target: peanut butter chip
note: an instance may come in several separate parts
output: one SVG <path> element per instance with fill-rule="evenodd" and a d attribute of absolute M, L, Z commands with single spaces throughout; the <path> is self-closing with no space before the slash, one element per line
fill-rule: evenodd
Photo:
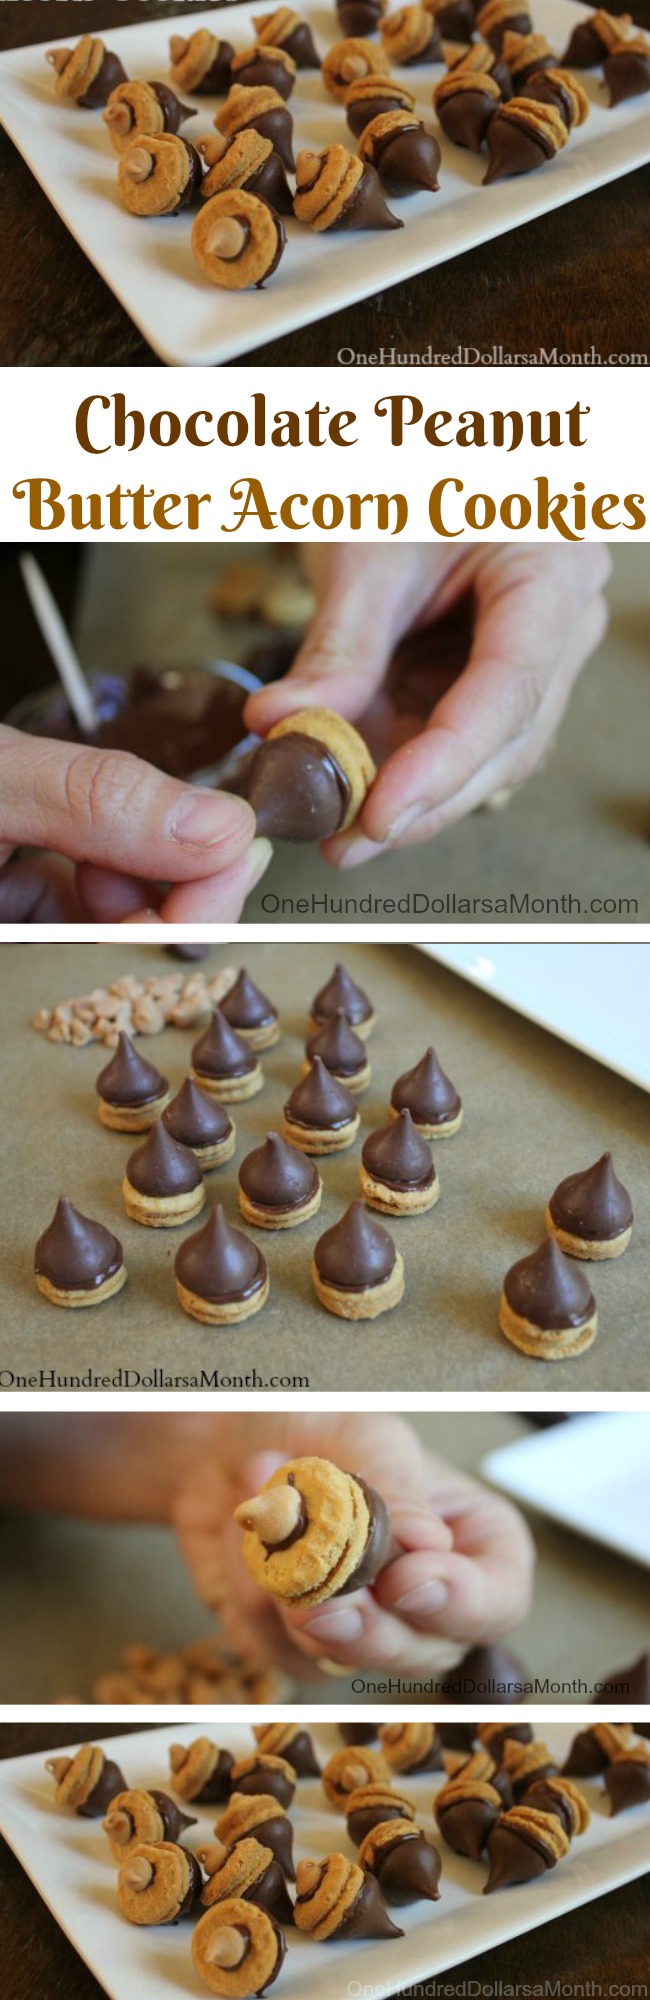
<path fill-rule="evenodd" d="M 236 259 L 241 253 L 245 245 L 246 237 L 244 227 L 233 218 L 224 218 L 217 221 L 204 240 L 208 254 L 230 261 Z"/>
<path fill-rule="evenodd" d="M 127 1887 L 137 1893 L 143 1892 L 152 1883 L 154 1876 L 154 1868 L 151 1862 L 142 1857 L 136 1856 L 125 1864 L 122 1878 Z"/>
<path fill-rule="evenodd" d="M 154 169 L 154 160 L 150 152 L 144 146 L 135 147 L 129 152 L 128 159 L 125 163 L 123 170 L 125 175 L 137 183 L 141 183 L 148 179 Z"/>
<path fill-rule="evenodd" d="M 320 160 L 319 155 L 309 151 L 303 151 L 298 154 L 296 166 L 296 184 L 299 189 L 312 185 L 320 170 Z"/>
<path fill-rule="evenodd" d="M 211 1939 L 206 1947 L 206 1957 L 215 1964 L 225 1969 L 237 1967 L 242 1961 L 247 1948 L 246 1941 L 235 1928 L 226 1926 Z"/>
<path fill-rule="evenodd" d="M 254 1531 L 267 1548 L 280 1545 L 298 1528 L 303 1512 L 302 1498 L 296 1488 L 286 1485 L 262 1494 L 250 1501 L 242 1503 L 235 1511 L 235 1521 L 248 1531 Z M 220 254 L 227 254 L 222 250 Z"/>
<path fill-rule="evenodd" d="M 340 74 L 347 84 L 364 77 L 368 72 L 368 64 L 365 58 L 358 54 L 345 57 L 342 61 L 340 67 Z"/>

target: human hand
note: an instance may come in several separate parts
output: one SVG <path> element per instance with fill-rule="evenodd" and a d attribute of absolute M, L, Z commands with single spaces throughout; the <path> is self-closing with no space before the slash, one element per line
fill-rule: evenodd
<path fill-rule="evenodd" d="M 29 736 L 0 725 L 0 921 L 201 922 L 237 920 L 246 897 L 268 867 L 272 851 L 269 842 L 256 838 L 253 812 L 243 799 L 177 782 L 129 753 L 96 750 Z M 13 858 L 16 848 L 47 851 Z"/>
<path fill-rule="evenodd" d="M 427 840 L 504 789 L 521 786 L 543 758 L 564 713 L 578 674 L 606 631 L 607 614 L 603 591 L 611 565 L 606 551 L 585 544 L 550 550 L 543 546 L 491 544 L 462 552 L 415 545 L 393 550 L 345 545 L 304 549 L 304 561 L 317 595 L 318 609 L 288 676 L 249 698 L 245 716 L 250 728 L 264 736 L 275 721 L 303 706 L 329 706 L 358 724 L 381 768 L 355 826 L 323 844 L 326 857 L 340 868 L 354 867 L 387 850 Z M 387 675 L 391 658 L 406 633 L 430 632 L 430 651 L 416 701 Z M 473 605 L 469 650 L 452 669 L 439 656 L 438 629 L 466 600 Z"/>
<path fill-rule="evenodd" d="M 530 1602 L 534 1553 L 527 1525 L 510 1504 L 426 1451 L 407 1421 L 399 1417 L 349 1415 L 231 1415 L 215 1425 L 214 1445 L 183 1476 L 172 1503 L 172 1516 L 197 1593 L 223 1622 L 229 1640 L 237 1650 L 281 1665 L 298 1677 L 314 1678 L 323 1659 L 352 1674 L 362 1668 L 431 1673 L 454 1664 L 469 1646 L 495 1640 L 522 1620 Z M 379 1491 L 389 1507 L 393 1531 L 404 1552 L 378 1577 L 372 1589 L 359 1590 L 304 1612 L 281 1605 L 257 1587 L 242 1560 L 242 1534 L 233 1519 L 234 1507 L 253 1494 L 287 1458 L 316 1453 L 358 1473 Z"/>

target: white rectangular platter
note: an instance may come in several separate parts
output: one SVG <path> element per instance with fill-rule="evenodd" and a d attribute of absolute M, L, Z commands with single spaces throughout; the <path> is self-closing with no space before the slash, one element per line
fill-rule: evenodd
<path fill-rule="evenodd" d="M 587 1902 L 650 1869 L 650 1805 L 610 1820 L 598 1784 L 584 1785 L 594 1816 L 586 1835 L 574 1843 L 567 1861 L 538 1881 L 484 1898 L 485 1868 L 444 1851 L 441 1899 L 435 1906 L 420 1902 L 395 1914 L 406 1934 L 402 1939 L 320 1946 L 290 1929 L 286 1960 L 276 1988 L 279 2000 L 338 2000 L 346 1991 L 390 1995 Z M 152 1932 L 129 1927 L 117 1913 L 114 1889 L 115 1870 L 100 1824 L 56 1812 L 43 1756 L 31 1756 L 0 1763 L 0 1827 L 55 1918 L 112 2000 L 161 2000 L 161 1995 L 202 1996 L 190 1957 L 191 1921 Z M 131 1785 L 165 1787 L 170 1742 L 192 1738 L 203 1725 L 197 1722 L 109 1740 L 105 1746 Z M 352 1855 L 341 1817 L 328 1807 L 318 1780 L 300 1780 L 292 1810 L 297 1856 L 318 1856 L 342 1847 Z M 429 1775 L 407 1781 L 406 1788 L 427 1831 L 432 1831 L 431 1794 L 443 1778 Z M 254 1746 L 249 1729 L 218 1723 L 218 1741 L 241 1755 Z M 565 1759 L 574 1728 L 554 1724 L 544 1735 L 559 1762 Z M 317 1726 L 312 1733 L 323 1762 L 340 1743 L 338 1732 L 331 1726 Z M 200 1810 L 198 1825 L 187 1835 L 190 1846 L 204 1842 L 217 1816 L 214 1808 Z"/>
<path fill-rule="evenodd" d="M 591 115 L 559 155 L 537 172 L 482 188 L 485 161 L 442 139 L 441 191 L 390 202 L 405 223 L 403 230 L 319 235 L 290 221 L 286 253 L 267 289 L 230 294 L 214 289 L 196 267 L 190 248 L 191 215 L 145 221 L 127 215 L 116 198 L 116 162 L 100 114 L 65 107 L 55 99 L 44 49 L 58 38 L 53 14 L 47 42 L 0 54 L 0 119 L 66 225 L 158 355 L 169 364 L 206 365 L 221 363 L 454 257 L 634 169 L 650 157 L 650 116 L 647 95 L 608 111 L 597 73 L 581 76 L 591 100 Z M 341 105 L 327 98 L 318 72 L 299 72 L 291 103 L 297 146 L 321 147 L 336 140 L 354 146 Z M 131 78 L 168 80 L 168 38 L 176 23 L 171 16 L 107 32 L 107 45 L 120 56 Z M 561 55 L 573 24 L 591 10 L 564 0 L 535 0 L 534 23 Z M 252 6 L 235 4 L 222 13 L 191 13 L 192 30 L 209 22 L 239 49 L 253 40 Z M 424 65 L 399 72 L 417 94 L 417 109 L 432 125 L 431 91 L 443 72 L 442 65 Z M 339 39 L 336 13 L 304 1 L 320 54 Z M 217 99 L 194 99 L 199 115 L 182 129 L 191 138 L 211 131 Z M 477 327 L 466 327 L 467 342 L 477 339 Z"/>
<path fill-rule="evenodd" d="M 650 1484 L 649 1423 L 647 1413 L 609 1413 L 572 1416 L 569 1422 L 536 1433 L 484 1456 L 480 1469 L 488 1479 L 515 1498 L 633 1560 L 650 1567 Z"/>
<path fill-rule="evenodd" d="M 560 943 L 550 951 L 536 944 L 490 942 L 486 943 L 421 944 L 421 950 L 529 1019 L 650 1092 L 650 1040 L 647 1027 L 650 1010 L 650 950 L 646 944 L 617 944 L 615 952 L 608 944 Z"/>

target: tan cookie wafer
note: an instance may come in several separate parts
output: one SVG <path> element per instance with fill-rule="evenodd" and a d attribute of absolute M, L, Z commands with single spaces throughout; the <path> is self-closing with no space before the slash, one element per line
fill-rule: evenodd
<path fill-rule="evenodd" d="M 497 1767 L 494 1760 L 486 1749 L 478 1749 L 462 1760 L 461 1764 L 456 1769 L 454 1777 L 450 1777 L 450 1784 L 459 1781 L 489 1783 L 494 1775 Z M 495 1725 L 499 1731 L 502 1725 Z"/>
<path fill-rule="evenodd" d="M 590 1239 L 576 1236 L 557 1225 L 552 1215 L 550 1205 L 547 1205 L 545 1213 L 546 1226 L 562 1250 L 567 1254 L 584 1261 L 602 1261 L 615 1259 L 624 1253 L 631 1239 L 633 1224 L 612 1239 Z"/>
<path fill-rule="evenodd" d="M 323 81 L 329 94 L 340 100 L 344 100 L 347 89 L 353 83 L 370 75 L 379 76 L 387 72 L 389 66 L 387 56 L 383 48 L 376 46 L 364 38 L 348 37 L 336 43 L 328 52 L 322 64 Z"/>
<path fill-rule="evenodd" d="M 503 1815 L 500 1823 L 502 1827 L 547 1850 L 556 1863 L 568 1854 L 570 1847 L 570 1840 L 558 1816 L 538 1811 L 526 1804 L 513 1806 Z"/>
<path fill-rule="evenodd" d="M 138 1788 L 121 1791 L 112 1799 L 107 1813 L 102 1822 L 112 1853 L 117 1860 L 122 1861 L 140 1842 L 157 1843 L 165 1840 L 165 1822 L 154 1797 L 149 1791 Z"/>
<path fill-rule="evenodd" d="M 521 11 L 521 7 L 517 7 L 516 0 L 486 0 L 486 4 L 477 12 L 476 24 L 481 36 L 488 37 L 491 30 L 501 28 L 503 24 L 513 20 Z"/>
<path fill-rule="evenodd" d="M 256 1314 L 266 1303 L 270 1290 L 270 1278 L 268 1272 L 262 1284 L 252 1295 L 240 1300 L 218 1302 L 207 1299 L 189 1289 L 176 1276 L 175 1283 L 179 1303 L 186 1314 L 200 1323 L 208 1325 L 223 1325 L 239 1323 Z"/>
<path fill-rule="evenodd" d="M 412 1839 L 418 1836 L 421 1831 L 415 1824 L 413 1819 L 393 1818 L 385 1822 L 378 1823 L 364 1838 L 358 1850 L 359 1867 L 374 1873 L 381 1854 L 385 1848 L 392 1848 L 397 1842 Z"/>
<path fill-rule="evenodd" d="M 400 1819 L 415 1819 L 415 1808 L 406 1795 L 393 1788 L 389 1778 L 386 1782 L 378 1780 L 358 1785 L 347 1797 L 345 1805 L 348 1822 L 354 1814 L 376 1810 L 380 1821 L 383 1813 L 398 1812 Z"/>
<path fill-rule="evenodd" d="M 198 1797 L 210 1780 L 219 1760 L 220 1748 L 206 1736 L 200 1736 L 188 1745 L 171 1745 L 170 1750 L 170 1764 L 174 1790 L 183 1798 L 190 1801 Z"/>
<path fill-rule="evenodd" d="M 626 14 L 615 18 L 605 10 L 597 10 L 589 23 L 606 49 L 610 50 L 629 39 L 622 31 L 633 26 L 632 16 Z"/>
<path fill-rule="evenodd" d="M 70 1309 L 76 1309 L 100 1305 L 121 1290 L 126 1281 L 127 1275 L 126 1266 L 122 1265 L 119 1269 L 99 1285 L 87 1290 L 81 1288 L 68 1290 L 56 1287 L 44 1274 L 36 1274 L 36 1284 L 40 1293 L 53 1305 Z"/>
<path fill-rule="evenodd" d="M 258 43 L 279 47 L 290 37 L 301 24 L 301 18 L 299 14 L 287 7 L 279 7 L 271 14 L 253 17 L 253 23 Z"/>
<path fill-rule="evenodd" d="M 430 1139 L 443 1139 L 453 1136 L 461 1127 L 463 1120 L 463 1107 L 461 1106 L 458 1112 L 453 1118 L 437 1123 L 429 1122 L 422 1118 L 414 1111 L 412 1112 L 413 1122 L 421 1136 Z M 395 1120 L 400 1116 L 399 1109 L 390 1104 L 388 1114 L 390 1119 Z"/>
<path fill-rule="evenodd" d="M 322 1772 L 322 1784 L 329 1802 L 341 1811 L 350 1811 L 350 1797 L 366 1787 L 378 1785 L 389 1785 L 389 1773 L 385 1758 L 381 1752 L 365 1746 L 353 1745 L 336 1751 L 328 1761 Z"/>
<path fill-rule="evenodd" d="M 363 162 L 336 143 L 320 154 L 304 151 L 298 154 L 296 165 L 296 193 L 294 199 L 294 211 L 297 218 L 319 232 L 325 231 L 339 219 L 353 199 L 363 174 Z M 298 726 L 297 717 L 289 717 L 270 734 L 275 735 L 293 732 Z M 352 810 L 351 798 L 339 831 L 343 831 L 357 814 L 359 804 Z M 301 712 L 300 733 L 317 736 L 315 728 L 303 728 L 304 712 Z M 320 732 L 317 740 L 325 742 Z M 366 797 L 364 789 L 360 802 Z"/>
<path fill-rule="evenodd" d="M 197 1188 L 168 1196 L 145 1196 L 131 1184 L 126 1175 L 121 1186 L 127 1215 L 141 1225 L 154 1228 L 180 1226 L 198 1214 L 205 1203 L 205 1188 L 202 1181 Z"/>
<path fill-rule="evenodd" d="M 218 38 L 204 27 L 194 31 L 187 41 L 175 35 L 170 38 L 170 49 L 172 64 L 171 71 L 173 82 L 182 89 L 191 92 L 198 86 L 216 61 L 221 44 Z"/>
<path fill-rule="evenodd" d="M 380 1726 L 379 1735 L 383 1753 L 391 1769 L 400 1772 L 415 1768 L 427 1758 L 436 1745 L 437 1733 L 436 1724 L 429 1722 L 385 1724 Z"/>
<path fill-rule="evenodd" d="M 271 1230 L 286 1229 L 300 1225 L 318 1212 L 321 1204 L 323 1184 L 319 1176 L 317 1189 L 311 1199 L 294 1209 L 283 1211 L 279 1209 L 264 1208 L 252 1201 L 240 1186 L 238 1193 L 238 1202 L 241 1213 L 245 1220 L 254 1226 Z"/>
<path fill-rule="evenodd" d="M 612 1760 L 618 1756 L 628 1755 L 633 1741 L 633 1730 L 631 1725 L 625 1724 L 616 1725 L 601 1722 L 591 1726 L 590 1733 L 596 1740 L 599 1747 L 607 1758 Z"/>
<path fill-rule="evenodd" d="M 546 68 L 544 73 L 547 80 L 556 85 L 568 95 L 571 105 L 571 120 L 572 128 L 581 126 L 589 115 L 590 105 L 588 95 L 576 76 L 570 70 L 560 67 Z"/>
<path fill-rule="evenodd" d="M 453 65 L 453 71 L 454 75 L 469 73 L 484 75 L 492 72 L 496 59 L 495 52 L 486 41 L 480 40 L 466 48 L 462 55 Z"/>
<path fill-rule="evenodd" d="M 348 1917 L 364 1883 L 363 1870 L 339 1852 L 327 1856 L 324 1862 L 300 1861 L 297 1870 L 297 1898 L 294 1908 L 295 1923 L 299 1930 L 306 1931 L 318 1940 L 323 1941 L 334 1935 Z"/>
<path fill-rule="evenodd" d="M 546 1792 L 550 1793 L 568 1806 L 572 1822 L 572 1834 L 577 1837 L 586 1831 L 591 1822 L 591 1813 L 583 1792 L 572 1780 L 562 1775 L 543 1778 L 540 1782 Z M 530 1803 L 534 1805 L 534 1787 L 530 1797 Z"/>
<path fill-rule="evenodd" d="M 293 1789 L 295 1789 L 296 1773 L 292 1765 L 282 1756 L 269 1751 L 261 1753 L 258 1746 L 258 1751 L 236 1761 L 233 1765 L 231 1775 L 232 1791 L 238 1791 L 240 1778 L 245 1778 L 259 1770 L 262 1763 L 262 1776 L 266 1770 L 270 1773 L 275 1772 L 282 1776 Z"/>
<path fill-rule="evenodd" d="M 396 1250 L 395 1261 L 388 1279 L 376 1286 L 370 1286 L 362 1291 L 350 1291 L 333 1286 L 321 1278 L 314 1259 L 311 1266 L 311 1277 L 315 1292 L 321 1304 L 333 1315 L 351 1321 L 371 1320 L 398 1305 L 403 1296 L 405 1282 L 403 1258 L 400 1252 Z"/>
<path fill-rule="evenodd" d="M 405 1215 L 426 1212 L 437 1203 L 440 1193 L 440 1184 L 436 1173 L 430 1186 L 410 1190 L 395 1188 L 370 1175 L 361 1161 L 359 1169 L 360 1192 L 368 1205 L 380 1212 L 390 1215 Z"/>
<path fill-rule="evenodd" d="M 621 1750 L 617 1751 L 611 1761 L 613 1765 L 620 1762 L 631 1763 L 636 1763 L 642 1766 L 650 1765 L 650 1745 L 641 1741 Z"/>
<path fill-rule="evenodd" d="M 245 1528 L 242 1550 L 246 1565 L 257 1583 L 265 1590 L 288 1601 L 319 1602 L 331 1594 L 334 1579 L 339 1589 L 357 1565 L 367 1541 L 370 1517 L 361 1489 L 350 1476 L 324 1458 L 308 1456 L 288 1462 L 276 1471 L 262 1489 L 262 1497 L 288 1487 L 300 1496 L 305 1516 L 303 1531 L 288 1547 L 270 1547 L 253 1528 Z M 247 1502 L 235 1512 L 241 1526 L 245 1522 Z M 255 1518 L 256 1502 L 251 1502 L 251 1519 Z"/>
<path fill-rule="evenodd" d="M 398 79 L 383 74 L 378 80 L 376 74 L 372 74 L 358 78 L 346 88 L 344 102 L 346 110 L 357 105 L 375 101 L 379 95 L 384 100 L 390 99 L 396 106 L 411 111 L 415 108 L 415 97 L 413 91 Z"/>
<path fill-rule="evenodd" d="M 224 1857 L 217 1866 L 212 1866 L 220 1850 L 215 1844 L 197 1848 L 197 1857 L 207 1871 L 209 1878 L 202 1891 L 201 1900 L 203 1906 L 208 1908 L 230 1896 L 246 1897 L 275 1858 L 272 1850 L 259 1842 L 253 1835 L 240 1840 Z"/>
<path fill-rule="evenodd" d="M 185 141 L 174 134 L 163 133 L 146 137 L 138 136 L 130 141 L 121 155 L 117 179 L 118 191 L 123 204 L 132 214 L 148 217 L 173 213 L 181 205 L 193 172 L 192 155 Z"/>
<path fill-rule="evenodd" d="M 233 1122 L 230 1131 L 222 1141 L 204 1146 L 195 1146 L 191 1148 L 202 1170 L 207 1170 L 219 1165 L 224 1164 L 232 1158 L 236 1148 L 236 1128 Z"/>
<path fill-rule="evenodd" d="M 222 138 L 222 150 L 217 135 L 198 142 L 198 149 L 208 167 L 200 192 L 206 199 L 229 188 L 242 186 L 258 173 L 273 152 L 272 142 L 251 128 L 236 133 L 229 144 Z M 278 1039 L 273 1023 L 264 1042 L 256 1040 L 255 1046 L 268 1046 L 268 1041 Z M 250 1030 L 244 1036 L 239 1028 L 238 1033 L 244 1038 L 250 1039 Z"/>
<path fill-rule="evenodd" d="M 407 5 L 386 16 L 380 26 L 380 32 L 386 53 L 390 61 L 398 64 L 415 60 L 428 48 L 432 38 L 432 16 L 425 8 L 415 5 Z"/>
<path fill-rule="evenodd" d="M 547 1744 L 535 1739 L 532 1743 L 524 1744 L 515 1739 L 507 1738 L 503 1747 L 500 1768 L 506 1772 L 517 1785 L 525 1783 L 536 1773 L 555 1763 Z"/>
<path fill-rule="evenodd" d="M 77 99 L 85 95 L 94 83 L 101 69 L 105 55 L 105 48 L 102 40 L 85 34 L 73 50 L 55 50 L 48 52 L 46 58 L 57 72 L 55 91 L 58 97 Z M 65 58 L 63 65 L 60 58 Z"/>
<path fill-rule="evenodd" d="M 439 1811 L 465 1801 L 478 1801 L 494 1807 L 501 1811 L 503 1802 L 499 1792 L 489 1782 L 478 1778 L 465 1779 L 462 1773 L 441 1788 L 434 1799 L 434 1811 L 437 1819 Z"/>
<path fill-rule="evenodd" d="M 359 152 L 362 159 L 374 163 L 377 146 L 384 140 L 388 140 L 409 130 L 418 130 L 422 122 L 416 114 L 399 108 L 393 111 L 380 113 L 367 124 L 359 140 Z"/>
<path fill-rule="evenodd" d="M 231 1897 L 205 1912 L 196 1926 L 192 1940 L 192 1958 L 196 1974 L 208 1988 L 224 2000 L 247 2000 L 251 1994 L 262 1994 L 275 1978 L 284 1954 L 284 1942 L 279 1928 L 265 1910 L 241 1898 Z"/>
<path fill-rule="evenodd" d="M 568 132 L 564 121 L 557 107 L 521 96 L 516 96 L 501 105 L 498 116 L 524 129 L 537 139 L 549 154 L 559 152 L 568 142 Z"/>
<path fill-rule="evenodd" d="M 148 136 L 162 133 L 165 129 L 165 116 L 161 102 L 150 84 L 129 80 L 119 84 L 110 94 L 102 118 L 108 129 L 111 142 L 117 152 L 121 154 L 135 134 Z"/>
<path fill-rule="evenodd" d="M 105 1127 L 127 1133 L 149 1130 L 168 1106 L 171 1091 L 167 1090 L 158 1097 L 140 1105 L 132 1106 L 110 1104 L 102 1099 L 98 1099 L 98 1111 L 100 1120 Z"/>
<path fill-rule="evenodd" d="M 434 90 L 433 97 L 434 105 L 466 92 L 476 92 L 479 87 L 481 93 L 493 98 L 495 102 L 501 102 L 501 91 L 491 74 L 481 72 L 480 77 L 474 72 L 466 71 L 455 68 L 442 78 Z"/>
<path fill-rule="evenodd" d="M 261 1793 L 252 1795 L 233 1792 L 225 1810 L 217 1821 L 215 1830 L 219 1839 L 229 1849 L 241 1840 L 258 1833 L 258 1829 L 262 1829 L 260 1837 L 263 1843 L 263 1829 L 265 1823 L 273 1820 L 288 1818 L 285 1810 L 276 1798 L 270 1794 Z"/>
<path fill-rule="evenodd" d="M 241 84 L 233 84 L 225 101 L 216 116 L 214 122 L 217 129 L 229 136 L 254 123 L 259 118 L 279 108 L 286 110 L 284 101 L 278 92 L 270 86 L 262 85 L 248 87 Z"/>
<path fill-rule="evenodd" d="M 283 1118 L 283 1135 L 288 1142 L 294 1144 L 308 1154 L 323 1155 L 345 1149 L 351 1145 L 357 1137 L 360 1121 L 359 1114 L 352 1120 L 345 1124 L 334 1128 L 324 1129 L 302 1125 L 286 1116 L 286 1111 Z"/>
<path fill-rule="evenodd" d="M 105 1758 L 103 1750 L 91 1744 L 83 1744 L 63 1770 L 59 1758 L 47 1760 L 46 1768 L 56 1779 L 55 1801 L 57 1806 L 77 1810 L 86 1803 L 98 1784 L 104 1768 Z"/>
<path fill-rule="evenodd" d="M 287 735 L 298 734 L 315 740 L 323 745 L 339 766 L 349 787 L 349 803 L 339 831 L 345 830 L 357 817 L 376 775 L 376 767 L 365 742 L 351 723 L 329 709 L 315 707 L 296 711 L 276 723 L 268 733 L 268 741 Z M 334 211 L 338 213 L 358 184 L 362 171 L 361 163 L 342 146 L 333 145 L 320 155 L 319 193 L 312 213 L 309 189 L 296 196 L 296 213 L 319 229 L 327 228 L 330 221 L 323 219 Z M 350 177 L 350 162 L 356 171 Z"/>
<path fill-rule="evenodd" d="M 240 51 L 232 58 L 231 73 L 236 83 L 240 71 L 245 71 L 246 67 L 256 61 L 265 61 L 279 65 L 293 81 L 297 73 L 297 65 L 289 53 L 281 47 L 270 44 L 271 43 L 256 43 Z"/>
<path fill-rule="evenodd" d="M 556 1362 L 579 1355 L 591 1346 L 597 1334 L 597 1311 L 579 1328 L 557 1329 L 541 1329 L 512 1310 L 504 1293 L 501 1298 L 500 1311 L 500 1328 L 511 1344 L 532 1358 Z"/>
<path fill-rule="evenodd" d="M 302 1726 L 297 1724 L 275 1723 L 253 1726 L 253 1734 L 259 1749 L 264 1755 L 265 1759 L 272 1757 L 275 1761 L 287 1762 L 282 1753 L 290 1749 L 296 1739 L 303 1734 Z M 288 1762 L 287 1767 L 292 1777 L 297 1776 L 293 1764 Z"/>
<path fill-rule="evenodd" d="M 514 73 L 524 65 L 532 64 L 537 67 L 542 65 L 546 57 L 554 53 L 545 35 L 540 33 L 521 34 L 511 29 L 507 29 L 504 35 L 500 55 Z"/>
<path fill-rule="evenodd" d="M 261 1065 L 256 1064 L 255 1068 L 238 1076 L 217 1077 L 190 1066 L 189 1075 L 207 1094 L 217 1097 L 221 1103 L 240 1102 L 258 1094 L 264 1085 L 264 1073 Z M 233 212 L 234 204 L 256 200 L 240 190 L 233 190 L 214 198 L 222 204 L 221 213 L 227 216 Z M 197 214 L 192 233 L 192 242 L 196 252 L 195 237 L 198 224 L 208 211 L 210 204 L 206 204 L 206 208 Z M 257 208 L 265 208 L 265 203 L 257 202 Z M 273 224 L 273 219 L 268 208 L 266 212 Z M 242 213 L 238 205 L 238 214 Z"/>
<path fill-rule="evenodd" d="M 176 1921 L 197 1884 L 198 1865 L 190 1854 L 174 1842 L 141 1842 L 135 1845 L 120 1867 L 117 1880 L 117 1896 L 121 1913 L 131 1923 L 141 1927 Z"/>

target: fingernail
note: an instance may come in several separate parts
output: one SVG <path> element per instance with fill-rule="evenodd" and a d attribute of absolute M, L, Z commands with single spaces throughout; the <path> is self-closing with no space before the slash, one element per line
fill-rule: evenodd
<path fill-rule="evenodd" d="M 333 1678 L 348 1678 L 351 1670 L 348 1663 L 344 1664 L 334 1661 L 325 1655 L 317 1658 L 315 1662 L 316 1667 L 323 1673 Z"/>
<path fill-rule="evenodd" d="M 381 843 L 373 843 L 366 837 L 360 836 L 349 844 L 342 853 L 337 865 L 340 870 L 348 870 L 374 860 L 385 851 L 385 845 Z"/>
<path fill-rule="evenodd" d="M 429 809 L 427 801 L 417 801 L 408 806 L 389 826 L 387 838 L 392 841 L 400 835 Z"/>
<path fill-rule="evenodd" d="M 171 839 L 200 848 L 222 845 L 240 831 L 244 819 L 249 824 L 250 808 L 246 808 L 242 802 L 195 788 L 185 791 L 175 810 L 169 830 Z"/>
<path fill-rule="evenodd" d="M 301 1628 L 305 1634 L 336 1647 L 351 1644 L 359 1638 L 363 1629 L 363 1619 L 360 1611 L 351 1607 L 337 1609 L 329 1609 L 321 1615 L 317 1615 Z"/>
<path fill-rule="evenodd" d="M 249 894 L 263 877 L 273 857 L 273 848 L 271 842 L 263 837 L 257 837 L 253 841 L 244 858 L 242 867 L 246 875 L 246 882 L 245 893 Z"/>
<path fill-rule="evenodd" d="M 438 1614 L 447 1604 L 449 1596 L 449 1587 L 442 1579 L 433 1579 L 412 1590 L 396 1601 L 393 1610 L 406 1619 L 425 1620 Z"/>

